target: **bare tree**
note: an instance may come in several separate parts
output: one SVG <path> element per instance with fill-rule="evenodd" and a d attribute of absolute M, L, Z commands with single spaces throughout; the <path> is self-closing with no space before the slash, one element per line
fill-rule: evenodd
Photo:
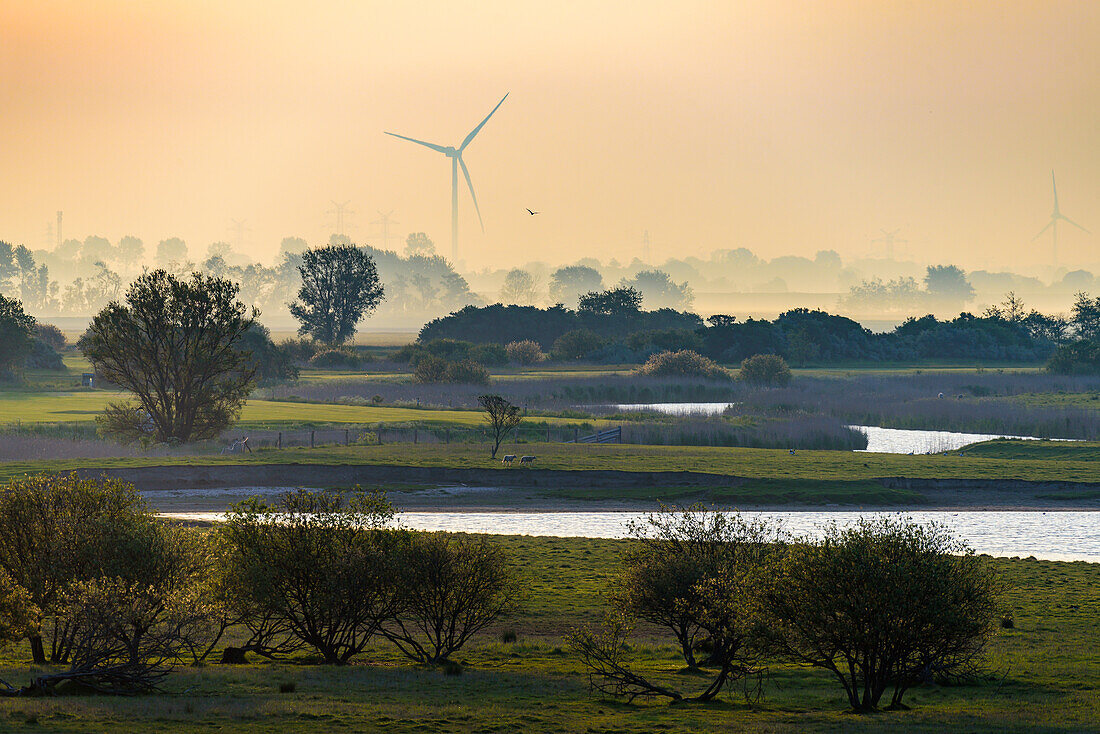
<path fill-rule="evenodd" d="M 522 418 L 518 407 L 512 404 L 506 399 L 498 395 L 483 395 L 478 397 L 478 403 L 486 412 L 492 433 L 493 445 L 491 452 L 491 459 L 495 459 L 500 446 L 507 434 L 518 426 Z"/>

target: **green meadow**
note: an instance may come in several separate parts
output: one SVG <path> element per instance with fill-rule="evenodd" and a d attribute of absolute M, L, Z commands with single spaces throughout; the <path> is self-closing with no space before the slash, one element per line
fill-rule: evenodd
<path fill-rule="evenodd" d="M 446 675 L 437 668 L 413 665 L 379 642 L 347 667 L 322 667 L 305 655 L 278 662 L 255 661 L 242 666 L 182 667 L 165 681 L 161 694 L 128 698 L 85 696 L 8 700 L 0 712 L 0 731 L 111 732 L 152 731 L 179 733 L 210 731 L 302 733 L 320 731 L 453 732 L 874 732 L 1085 732 L 1100 729 L 1100 665 L 1096 645 L 1100 615 L 1100 564 L 1051 562 L 1022 559 L 989 559 L 1005 583 L 1004 613 L 1013 615 L 1015 628 L 997 630 L 979 677 L 956 685 L 924 685 L 907 696 L 908 710 L 862 715 L 847 714 L 842 690 L 827 674 L 779 663 L 769 663 L 763 698 L 751 703 L 736 689 L 709 704 L 622 703 L 589 694 L 579 661 L 562 638 L 573 628 L 598 621 L 609 580 L 617 568 L 624 541 L 498 536 L 527 580 L 523 612 L 481 635 L 456 656 L 465 665 L 462 675 Z M 678 673 L 683 664 L 675 648 L 653 628 L 637 629 L 632 645 L 636 666 L 648 676 L 687 689 L 696 681 Z M 11 646 L 0 659 L 0 677 L 18 686 L 37 670 L 28 664 L 29 649 Z M 501 642 L 504 632 L 516 633 L 516 643 Z"/>

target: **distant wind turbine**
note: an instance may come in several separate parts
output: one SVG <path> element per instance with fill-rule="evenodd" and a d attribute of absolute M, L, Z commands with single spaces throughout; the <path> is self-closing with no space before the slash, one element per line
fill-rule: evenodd
<path fill-rule="evenodd" d="M 1083 231 L 1088 234 L 1092 233 L 1080 225 L 1061 214 L 1059 207 L 1055 175 L 1052 169 L 1052 182 L 1054 198 L 1054 205 L 1050 220 L 1046 226 L 1032 239 L 1033 242 L 1049 229 L 1052 229 L 1052 257 L 1055 265 L 1057 264 L 1058 256 L 1058 221 L 1062 220 Z"/>
<path fill-rule="evenodd" d="M 900 228 L 892 231 L 888 231 L 884 229 L 880 229 L 884 236 L 872 240 L 873 243 L 884 243 L 886 246 L 886 255 L 887 259 L 892 260 L 894 256 L 894 244 L 907 244 L 908 240 L 896 237 L 900 231 Z"/>
<path fill-rule="evenodd" d="M 483 232 L 484 226 L 468 169 L 462 157 L 462 153 L 507 97 L 506 93 L 489 114 L 468 134 L 457 148 L 450 146 L 442 146 L 390 132 L 386 134 L 424 146 L 441 153 L 452 159 L 452 220 L 451 245 L 452 261 L 457 262 L 458 252 L 457 246 L 458 234 L 458 169 L 461 168 L 470 191 L 473 201 Z"/>

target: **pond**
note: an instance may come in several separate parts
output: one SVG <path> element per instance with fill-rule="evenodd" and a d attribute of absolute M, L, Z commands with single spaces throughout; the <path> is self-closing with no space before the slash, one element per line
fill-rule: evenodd
<path fill-rule="evenodd" d="M 829 510 L 815 511 L 744 512 L 745 517 L 761 517 L 781 524 L 786 532 L 796 535 L 814 534 L 823 524 L 835 522 L 843 526 L 862 516 L 886 515 L 910 518 L 919 523 L 936 522 L 945 526 L 979 553 L 1007 557 L 1015 556 L 1054 560 L 1100 562 L 1100 511 L 930 511 L 891 513 Z M 627 522 L 645 517 L 646 513 L 632 512 L 402 512 L 399 521 L 406 527 L 423 530 L 542 536 L 624 538 Z M 219 521 L 223 514 L 208 512 L 168 512 L 164 516 L 201 521 Z"/>
<path fill-rule="evenodd" d="M 923 454 L 956 450 L 972 444 L 999 438 L 1009 438 L 1031 440 L 1040 440 L 1036 437 L 1001 434 L 984 434 L 929 430 L 894 429 L 871 426 L 852 425 L 848 427 L 861 432 L 868 437 L 867 452 L 874 453 Z M 682 402 L 678 403 L 651 403 L 617 404 L 611 407 L 625 412 L 646 410 L 680 416 L 693 415 L 718 415 L 736 404 L 731 402 Z"/>

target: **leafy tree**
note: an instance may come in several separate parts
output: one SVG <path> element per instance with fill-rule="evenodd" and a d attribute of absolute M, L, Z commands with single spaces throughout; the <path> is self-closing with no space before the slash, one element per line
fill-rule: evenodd
<path fill-rule="evenodd" d="M 742 362 L 739 375 L 739 379 L 751 385 L 773 387 L 784 386 L 790 383 L 791 377 L 790 369 L 781 356 L 772 354 L 757 354 L 746 359 Z"/>
<path fill-rule="evenodd" d="M 409 233 L 406 239 L 405 252 L 407 257 L 418 256 L 431 257 L 436 255 L 436 249 L 433 241 L 423 232 L 416 232 L 414 233 Z"/>
<path fill-rule="evenodd" d="M 1072 375 L 1100 375 L 1100 342 L 1089 340 L 1081 340 L 1059 346 L 1052 355 L 1046 366 L 1048 371 L 1055 374 Z"/>
<path fill-rule="evenodd" d="M 555 358 L 561 360 L 571 360 L 582 359 L 606 344 L 607 340 L 591 329 L 574 329 L 563 334 L 555 340 L 552 349 L 552 353 Z"/>
<path fill-rule="evenodd" d="M 180 238 L 174 237 L 163 240 L 158 243 L 155 257 L 157 263 L 163 267 L 167 267 L 170 263 L 182 263 L 187 260 L 188 254 L 186 243 Z"/>
<path fill-rule="evenodd" d="M 1078 339 L 1100 341 L 1100 296 L 1093 298 L 1084 292 L 1080 292 L 1075 295 L 1075 301 L 1072 311 L 1071 323 L 1075 335 Z"/>
<path fill-rule="evenodd" d="M 643 295 L 633 287 L 622 286 L 617 288 L 599 292 L 589 292 L 579 297 L 578 312 L 612 316 L 633 315 L 640 310 Z"/>
<path fill-rule="evenodd" d="M 667 273 L 657 269 L 640 271 L 631 279 L 622 279 L 620 287 L 630 288 L 639 292 L 651 308 L 670 308 L 686 310 L 691 308 L 694 301 L 694 293 L 687 282 L 675 283 Z"/>
<path fill-rule="evenodd" d="M 117 257 L 120 262 L 130 266 L 135 266 L 143 259 L 145 249 L 142 239 L 132 236 L 124 236 L 119 241 L 117 245 Z"/>
<path fill-rule="evenodd" d="M 24 312 L 21 301 L 0 296 L 0 376 L 13 371 L 21 366 L 33 347 L 33 338 L 35 322 L 33 318 Z"/>
<path fill-rule="evenodd" d="M 160 269 L 141 275 L 128 289 L 125 303 L 112 302 L 96 316 L 78 346 L 105 380 L 134 392 L 138 403 L 111 403 L 100 420 L 104 429 L 133 439 L 150 436 L 159 442 L 180 442 L 213 437 L 235 421 L 253 385 L 255 373 L 248 354 L 239 345 L 258 312 L 247 315 L 245 305 L 235 299 L 239 288 L 229 281 L 194 273 L 190 280 L 181 280 Z"/>
<path fill-rule="evenodd" d="M 925 286 L 929 294 L 936 298 L 967 303 L 974 298 L 974 291 L 965 274 L 961 269 L 953 265 L 940 265 L 938 266 L 928 266 L 924 280 Z"/>
<path fill-rule="evenodd" d="M 237 347 L 250 355 L 249 364 L 260 381 L 269 382 L 298 379 L 299 369 L 293 363 L 292 354 L 272 342 L 269 329 L 258 322 L 254 321 L 243 333 Z"/>
<path fill-rule="evenodd" d="M 493 442 L 491 453 L 491 459 L 495 459 L 500 446 L 507 434 L 518 426 L 522 419 L 519 408 L 500 395 L 486 394 L 478 397 L 478 403 L 485 412 L 489 423 Z"/>
<path fill-rule="evenodd" d="M 531 304 L 536 298 L 536 292 L 538 285 L 538 279 L 529 272 L 521 269 L 512 269 L 506 274 L 500 296 L 503 302 L 525 305 Z"/>
<path fill-rule="evenodd" d="M 853 711 L 875 710 L 885 692 L 892 689 L 890 707 L 901 707 L 905 691 L 924 680 L 967 673 L 974 667 L 993 629 L 998 593 L 990 567 L 941 527 L 885 518 L 863 518 L 847 528 L 828 527 L 822 539 L 794 543 L 766 590 L 764 604 L 774 630 L 772 641 L 774 651 L 785 658 L 832 672 L 843 687 Z"/>
<path fill-rule="evenodd" d="M 300 489 L 286 494 L 270 506 L 256 497 L 232 507 L 218 532 L 226 544 L 227 576 L 236 580 L 255 613 L 280 622 L 291 636 L 319 652 L 326 664 L 343 665 L 363 650 L 373 635 L 399 611 L 398 566 L 394 563 L 400 532 L 384 529 L 395 513 L 381 494 L 365 494 L 357 488 L 352 494 Z"/>
<path fill-rule="evenodd" d="M 56 326 L 52 324 L 37 322 L 35 325 L 35 338 L 58 351 L 62 351 L 68 347 L 68 342 L 62 331 Z"/>
<path fill-rule="evenodd" d="M 560 268 L 552 273 L 549 286 L 549 293 L 552 302 L 566 304 L 576 303 L 582 294 L 601 291 L 603 287 L 603 278 L 599 271 L 594 268 L 582 265 L 574 265 Z"/>
<path fill-rule="evenodd" d="M 400 612 L 382 625 L 382 633 L 406 656 L 418 662 L 436 664 L 446 661 L 474 635 L 506 614 L 517 610 L 521 588 L 504 550 L 483 537 L 434 533 L 414 533 L 398 555 L 402 590 L 399 603 Z"/>
<path fill-rule="evenodd" d="M 336 245 L 305 250 L 302 263 L 298 268 L 303 283 L 298 292 L 298 301 L 290 305 L 290 313 L 301 322 L 300 335 L 309 334 L 319 341 L 329 344 L 344 344 L 355 332 L 356 324 L 379 304 L 385 295 L 371 256 L 351 245 Z"/>
<path fill-rule="evenodd" d="M 40 664 L 46 661 L 44 635 L 50 632 L 53 638 L 50 660 L 64 663 L 70 646 L 72 622 L 64 612 L 64 598 L 73 584 L 107 575 L 116 576 L 132 573 L 135 559 L 121 552 L 122 542 L 136 527 L 153 521 L 145 503 L 130 485 L 115 480 L 82 479 L 75 475 L 32 475 L 11 481 L 0 493 L 0 567 L 27 595 L 36 612 L 29 633 L 34 662 Z"/>

